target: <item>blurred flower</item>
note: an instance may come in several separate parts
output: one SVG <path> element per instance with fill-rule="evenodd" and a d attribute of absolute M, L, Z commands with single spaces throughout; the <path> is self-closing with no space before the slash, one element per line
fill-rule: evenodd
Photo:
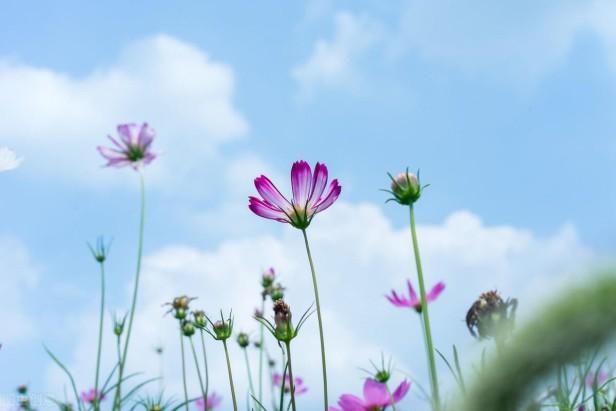
<path fill-rule="evenodd" d="M 111 148 L 107 147 L 99 146 L 97 148 L 100 154 L 108 161 L 106 166 L 120 167 L 129 166 L 136 170 L 142 166 L 150 163 L 156 156 L 151 152 L 150 147 L 155 137 L 155 132 L 147 123 L 143 123 L 140 127 L 136 124 L 127 124 L 117 125 L 117 131 L 120 138 L 118 139 L 108 136 L 115 147 Z"/>
<path fill-rule="evenodd" d="M 607 372 L 603 370 L 600 370 L 595 373 L 587 376 L 585 382 L 587 386 L 592 388 L 595 384 L 595 380 L 598 387 L 599 387 L 605 383 L 610 377 L 610 376 Z"/>
<path fill-rule="evenodd" d="M 246 348 L 250 344 L 250 340 L 248 334 L 242 332 L 238 334 L 237 339 L 238 345 L 242 348 Z"/>
<path fill-rule="evenodd" d="M 28 390 L 28 386 L 26 384 L 22 384 L 18 386 L 17 389 L 18 394 L 23 395 L 27 394 Z"/>
<path fill-rule="evenodd" d="M 422 187 L 420 183 L 418 175 L 410 173 L 407 168 L 406 172 L 401 173 L 394 177 L 388 173 L 391 180 L 391 190 L 382 190 L 392 194 L 394 196 L 387 201 L 394 201 L 404 205 L 411 205 L 419 199 L 422 191 L 426 186 Z"/>
<path fill-rule="evenodd" d="M 209 395 L 208 395 L 206 404 L 204 404 L 203 398 L 199 398 L 196 402 L 197 408 L 202 411 L 208 411 L 213 410 L 217 407 L 219 406 L 222 401 L 222 397 L 217 394 L 213 392 Z"/>
<path fill-rule="evenodd" d="M 370 378 L 365 380 L 363 391 L 363 399 L 351 394 L 345 394 L 340 397 L 338 404 L 340 408 L 330 407 L 328 411 L 367 411 L 380 410 L 387 406 L 392 404 L 392 396 L 393 398 L 393 403 L 397 403 L 402 400 L 410 389 L 411 383 L 405 380 L 397 387 L 390 397 L 386 385 Z"/>
<path fill-rule="evenodd" d="M 196 327 L 200 329 L 204 329 L 207 325 L 207 322 L 205 312 L 202 310 L 197 310 L 192 312 L 194 321 Z"/>
<path fill-rule="evenodd" d="M 494 338 L 498 335 L 500 331 L 509 331 L 512 329 L 517 307 L 517 299 L 509 299 L 505 301 L 501 298 L 497 291 L 490 291 L 480 295 L 479 299 L 475 301 L 467 313 L 466 318 L 466 323 L 471 335 L 480 339 L 489 338 Z"/>
<path fill-rule="evenodd" d="M 91 404 L 93 404 L 97 402 L 102 401 L 106 398 L 105 397 L 103 393 L 94 389 L 90 389 L 89 391 L 83 392 L 82 392 L 80 397 L 82 401 Z"/>
<path fill-rule="evenodd" d="M 336 179 L 332 180 L 326 191 L 328 176 L 327 166 L 317 163 L 313 174 L 310 166 L 304 161 L 298 161 L 293 164 L 291 172 L 291 180 L 293 197 L 290 203 L 267 177 L 263 175 L 255 179 L 255 186 L 262 199 L 254 197 L 249 197 L 249 208 L 256 214 L 262 217 L 290 224 L 297 229 L 304 229 L 308 227 L 314 215 L 328 208 L 334 203 L 341 193 L 341 187 Z"/>
<path fill-rule="evenodd" d="M 195 328 L 193 322 L 189 320 L 183 320 L 181 324 L 181 326 L 182 332 L 185 337 L 191 337 L 193 336 L 195 332 Z"/>
<path fill-rule="evenodd" d="M 88 243 L 88 246 L 95 260 L 99 263 L 103 263 L 106 259 L 108 255 L 111 244 L 110 241 L 106 243 L 103 237 L 99 236 L 94 247 Z"/>
<path fill-rule="evenodd" d="M 270 267 L 269 269 L 265 271 L 262 275 L 261 284 L 263 288 L 267 288 L 271 286 L 273 283 L 276 277 L 276 275 L 275 271 L 273 267 Z"/>
<path fill-rule="evenodd" d="M 15 152 L 5 147 L 0 147 L 0 172 L 8 171 L 17 168 L 21 164 L 23 160 L 22 158 L 18 158 Z"/>
<path fill-rule="evenodd" d="M 123 332 L 127 315 L 127 314 L 121 317 L 116 313 L 113 317 L 113 331 L 116 336 L 121 336 Z"/>
<path fill-rule="evenodd" d="M 168 313 L 173 312 L 175 318 L 179 320 L 183 320 L 186 318 L 189 308 L 189 303 L 197 298 L 195 297 L 190 297 L 183 295 L 184 296 L 175 297 L 172 302 L 163 304 L 164 307 L 168 305 L 172 307 L 166 312 Z"/>
<path fill-rule="evenodd" d="M 412 286 L 411 281 L 407 279 L 407 284 L 409 296 L 408 297 L 400 296 L 393 290 L 391 291 L 391 295 L 386 295 L 386 297 L 390 302 L 392 304 L 397 307 L 406 307 L 415 309 L 420 314 L 422 310 L 421 298 L 416 293 Z M 426 294 L 426 299 L 428 303 L 435 301 L 446 286 L 443 282 L 439 282 L 434 286 L 430 292 Z"/>
<path fill-rule="evenodd" d="M 290 383 L 290 376 L 287 374 L 284 379 L 284 387 L 282 387 L 282 376 L 276 372 L 273 376 L 273 383 L 276 387 L 284 389 L 285 393 L 290 393 L 290 388 L 291 390 Z M 300 395 L 305 393 L 308 391 L 308 387 L 304 385 L 303 379 L 300 377 L 294 377 L 294 383 L 295 395 Z"/>

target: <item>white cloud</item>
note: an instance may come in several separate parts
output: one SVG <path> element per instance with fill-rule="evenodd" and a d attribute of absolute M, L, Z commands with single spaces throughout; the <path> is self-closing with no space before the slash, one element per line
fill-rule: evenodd
<path fill-rule="evenodd" d="M 425 368 L 419 327 L 414 312 L 392 308 L 382 296 L 392 288 L 402 289 L 405 277 L 414 278 L 408 228 L 395 228 L 378 207 L 370 204 L 350 204 L 341 202 L 316 218 L 309 230 L 318 275 L 324 313 L 332 399 L 343 392 L 360 390 L 362 373 L 357 368 L 368 366 L 368 359 L 378 359 L 381 351 L 392 354 L 399 368 L 423 377 Z M 184 293 L 200 297 L 193 305 L 214 314 L 221 308 L 226 311 L 233 308 L 237 321 L 237 330 L 256 331 L 257 327 L 249 318 L 259 301 L 257 287 L 260 271 L 269 266 L 276 266 L 287 289 L 287 299 L 297 316 L 312 302 L 312 291 L 309 273 L 300 233 L 289 227 L 279 236 L 260 234 L 223 242 L 214 249 L 201 249 L 184 245 L 172 245 L 146 257 L 138 314 L 129 367 L 155 376 L 158 371 L 152 347 L 162 341 L 166 348 L 165 373 L 170 393 L 180 393 L 178 337 L 173 318 L 162 318 L 162 303 Z M 593 257 L 592 252 L 580 242 L 573 228 L 567 225 L 551 236 L 542 238 L 527 230 L 506 226 L 485 226 L 478 217 L 467 211 L 455 212 L 441 224 L 419 226 L 419 236 L 428 286 L 441 279 L 447 283 L 447 289 L 431 310 L 437 346 L 447 352 L 454 341 L 468 354 L 476 344 L 469 337 L 462 321 L 466 310 L 480 292 L 497 287 L 506 295 L 520 298 L 522 316 L 527 315 L 545 296 L 580 277 Z M 320 375 L 316 318 L 312 318 L 294 344 L 296 373 L 304 376 L 311 390 L 300 402 L 305 407 L 320 402 Z M 79 339 L 72 363 L 78 377 L 91 378 L 95 336 L 92 331 Z M 215 378 L 214 388 L 225 396 L 227 407 L 229 399 L 221 347 L 210 341 L 209 347 Z M 233 364 L 241 401 L 245 398 L 246 381 L 243 360 L 233 343 Z M 51 391 L 61 386 L 60 376 L 54 370 L 49 376 Z M 191 391 L 197 393 L 196 381 L 191 368 Z M 108 362 L 112 362 L 113 352 L 106 352 Z M 261 221 L 268 228 L 277 223 Z M 417 215 L 421 221 L 421 206 Z"/>
<path fill-rule="evenodd" d="M 2 269 L 0 273 L 0 299 L 3 307 L 0 311 L 0 323 L 2 327 L 0 334 L 0 343 L 6 346 L 26 338 L 36 337 L 36 330 L 30 314 L 25 309 L 29 306 L 27 293 L 37 284 L 38 276 L 38 268 L 34 263 L 25 245 L 13 237 L 0 236 L 0 261 L 2 261 Z"/>
<path fill-rule="evenodd" d="M 15 152 L 5 147 L 0 147 L 0 172 L 7 171 L 17 168 L 23 160 L 22 158 L 18 158 Z"/>
<path fill-rule="evenodd" d="M 373 20 L 366 16 L 359 16 L 346 12 L 338 12 L 334 18 L 334 31 L 332 40 L 319 39 L 315 44 L 312 53 L 305 62 L 292 69 L 292 76 L 298 81 L 300 88 L 300 98 L 311 98 L 316 90 L 322 87 L 328 87 L 341 88 L 353 91 L 360 83 L 361 75 L 356 66 L 363 55 L 370 49 L 376 45 L 382 35 L 380 26 Z"/>
<path fill-rule="evenodd" d="M 158 177 L 181 179 L 185 172 L 197 169 L 205 162 L 219 144 L 238 138 L 247 132 L 248 124 L 234 106 L 232 100 L 235 86 L 233 72 L 228 65 L 214 60 L 197 47 L 166 35 L 157 35 L 134 43 L 125 48 L 116 62 L 109 66 L 98 68 L 81 77 L 7 60 L 0 60 L 0 110 L 6 120 L 0 124 L 0 138 L 9 143 L 29 158 L 28 168 L 41 175 L 61 176 L 89 181 L 106 177 L 99 170 L 103 161 L 95 150 L 96 145 L 108 143 L 106 134 L 115 134 L 115 125 L 119 123 L 149 121 L 159 134 L 153 148 L 167 158 L 165 162 L 158 161 L 150 167 Z"/>

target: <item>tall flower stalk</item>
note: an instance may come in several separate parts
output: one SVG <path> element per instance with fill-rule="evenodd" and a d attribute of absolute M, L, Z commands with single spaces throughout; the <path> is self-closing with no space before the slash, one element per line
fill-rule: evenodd
<path fill-rule="evenodd" d="M 140 190 L 140 216 L 136 271 L 135 276 L 127 332 L 122 355 L 119 362 L 118 379 L 113 408 L 119 410 L 121 406 L 121 389 L 127 358 L 128 349 L 131 335 L 138 294 L 143 247 L 145 208 L 145 189 L 143 167 L 155 159 L 156 155 L 151 150 L 151 145 L 155 137 L 155 132 L 146 122 L 139 126 L 133 123 L 117 125 L 118 139 L 108 136 L 114 147 L 97 147 L 98 151 L 107 161 L 106 166 L 118 168 L 128 166 L 139 172 Z"/>
<path fill-rule="evenodd" d="M 207 317 L 206 317 L 212 328 L 211 332 L 208 328 L 203 328 L 212 338 L 223 343 L 226 360 L 229 382 L 232 398 L 234 411 L 238 410 L 233 377 L 229 354 L 227 344 L 227 340 L 232 336 L 234 321 L 231 312 L 226 320 L 224 317 L 221 310 L 221 319 L 213 322 Z"/>
<path fill-rule="evenodd" d="M 421 305 L 415 308 L 420 313 L 423 326 L 424 340 L 426 349 L 431 388 L 431 392 L 433 407 L 436 411 L 440 410 L 440 400 L 437 371 L 436 372 L 435 352 L 432 337 L 429 315 L 428 304 L 429 300 L 426 291 L 416 230 L 414 211 L 414 204 L 420 197 L 425 186 L 421 186 L 418 176 L 407 170 L 394 177 L 389 174 L 391 181 L 391 190 L 384 190 L 389 192 L 394 196 L 387 201 L 394 201 L 398 203 L 409 207 L 410 227 L 413 251 L 415 261 L 420 294 L 420 299 Z"/>
<path fill-rule="evenodd" d="M 109 246 L 106 246 L 103 239 L 99 237 L 95 246 L 88 245 L 94 258 L 99 265 L 100 270 L 101 288 L 101 296 L 100 305 L 99 324 L 98 341 L 97 350 L 96 365 L 94 389 L 94 393 L 99 393 L 99 384 L 100 368 L 102 347 L 105 301 L 105 267 L 104 263 L 106 259 Z M 100 409 L 100 398 L 96 397 L 92 403 L 95 411 Z"/>
<path fill-rule="evenodd" d="M 183 337 L 184 339 L 184 334 L 180 325 L 180 339 L 181 355 L 182 375 L 183 389 L 185 402 L 184 404 L 186 411 L 190 410 L 188 406 L 189 402 L 187 387 L 185 356 L 184 344 Z"/>
<path fill-rule="evenodd" d="M 284 197 L 271 181 L 263 175 L 255 179 L 255 186 L 261 198 L 249 197 L 249 208 L 256 214 L 264 218 L 270 219 L 289 224 L 302 231 L 310 266 L 318 320 L 321 354 L 323 384 L 324 410 L 328 411 L 328 395 L 327 372 L 324 337 L 321 310 L 315 269 L 311 254 L 306 231 L 315 215 L 331 206 L 337 199 L 342 191 L 337 179 L 332 180 L 328 187 L 328 171 L 325 165 L 317 163 L 313 172 L 309 165 L 304 161 L 298 161 L 293 164 L 291 171 L 291 181 L 293 196 L 291 201 Z"/>

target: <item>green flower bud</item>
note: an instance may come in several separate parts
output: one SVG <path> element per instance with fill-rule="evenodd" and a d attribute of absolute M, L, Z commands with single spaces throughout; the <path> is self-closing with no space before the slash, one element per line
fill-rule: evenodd
<path fill-rule="evenodd" d="M 199 310 L 192 312 L 195 326 L 200 329 L 202 329 L 206 328 L 207 324 L 207 319 L 204 311 L 200 310 Z"/>
<path fill-rule="evenodd" d="M 183 320 L 186 318 L 187 314 L 185 309 L 181 308 L 177 308 L 174 312 L 174 317 L 179 320 Z"/>
<path fill-rule="evenodd" d="M 226 340 L 231 337 L 232 331 L 232 324 L 230 321 L 218 320 L 212 324 L 215 340 Z"/>
<path fill-rule="evenodd" d="M 275 272 L 273 268 L 269 268 L 266 272 L 264 272 L 262 276 L 261 283 L 262 287 L 265 289 L 269 287 L 273 284 L 274 281 L 276 276 Z"/>
<path fill-rule="evenodd" d="M 422 188 L 416 175 L 407 171 L 397 175 L 394 179 L 392 177 L 391 190 L 394 196 L 394 200 L 403 205 L 410 205 L 417 201 L 420 197 Z"/>
<path fill-rule="evenodd" d="M 250 343 L 249 337 L 248 334 L 244 333 L 240 333 L 237 337 L 237 341 L 240 347 L 243 348 L 247 348 Z"/>
<path fill-rule="evenodd" d="M 191 337 L 195 332 L 195 328 L 193 323 L 189 320 L 186 320 L 182 322 L 182 331 L 183 335 L 187 337 Z"/>
<path fill-rule="evenodd" d="M 279 284 L 276 285 L 276 286 L 271 289 L 270 293 L 272 301 L 276 301 L 280 300 L 284 298 L 284 288 Z"/>
<path fill-rule="evenodd" d="M 295 336 L 295 331 L 292 324 L 291 320 L 292 316 L 289 306 L 282 300 L 276 300 L 273 307 L 274 312 L 275 336 L 279 341 L 287 342 L 292 340 Z"/>

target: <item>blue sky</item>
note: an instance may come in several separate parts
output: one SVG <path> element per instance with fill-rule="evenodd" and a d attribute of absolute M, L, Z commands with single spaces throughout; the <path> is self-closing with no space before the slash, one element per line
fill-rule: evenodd
<path fill-rule="evenodd" d="M 327 229 L 342 242 L 377 231 L 393 241 L 405 235 L 406 213 L 384 202 L 385 172 L 420 168 L 428 187 L 417 212 L 429 242 L 427 254 L 435 257 L 433 281 L 450 276 L 452 302 L 442 301 L 443 319 L 473 300 L 477 292 L 493 287 L 520 294 L 529 291 L 528 274 L 537 270 L 540 284 L 569 283 L 571 269 L 602 258 L 616 246 L 614 181 L 616 84 L 616 31 L 609 22 L 616 10 L 608 1 L 520 2 L 507 6 L 481 2 L 467 9 L 454 2 L 313 1 L 281 5 L 272 1 L 228 5 L 200 2 L 109 2 L 94 4 L 64 1 L 35 4 L 5 0 L 0 18 L 0 113 L 0 145 L 9 146 L 26 159 L 19 169 L 1 175 L 3 188 L 1 239 L 9 269 L 1 274 L 11 296 L 1 320 L 6 329 L 28 324 L 6 337 L 0 365 L 0 392 L 9 393 L 16 384 L 28 381 L 41 392 L 57 392 L 57 378 L 39 346 L 44 340 L 78 368 L 88 354 L 89 334 L 82 330 L 96 312 L 97 276 L 84 244 L 101 233 L 114 238 L 109 278 L 111 307 L 126 307 L 134 256 L 137 216 L 136 176 L 129 170 L 106 170 L 94 149 L 121 122 L 147 120 L 159 133 L 154 147 L 162 154 L 148 171 L 147 268 L 157 274 L 171 269 L 164 259 L 176 260 L 188 250 L 225 268 L 224 257 L 253 242 L 266 250 L 231 275 L 227 285 L 258 274 L 260 269 L 278 262 L 291 273 L 303 270 L 303 255 L 290 228 L 254 218 L 245 207 L 253 178 L 264 171 L 286 184 L 290 164 L 296 159 L 325 162 L 344 187 L 340 206 L 315 227 L 325 267 L 340 276 L 326 280 L 343 289 L 328 292 L 332 299 L 341 292 L 378 299 L 380 308 L 393 322 L 402 319 L 379 299 L 386 290 L 401 285 L 407 269 L 387 261 L 387 252 L 401 244 L 366 243 L 372 257 L 349 264 L 350 274 L 341 265 L 359 249 L 327 247 Z M 207 294 L 218 276 L 185 263 L 172 274 L 159 276 L 176 292 L 190 292 L 196 280 Z M 385 348 L 411 369 L 405 345 L 377 339 L 361 349 L 376 358 Z M 379 294 L 347 285 L 353 276 L 366 277 L 381 266 Z M 349 364 L 348 383 L 337 385 L 335 393 L 360 390 L 358 367 L 367 361 Z M 301 280 L 288 277 L 298 301 L 310 304 Z M 472 272 L 475 283 L 456 285 L 456 274 Z M 163 296 L 145 292 L 144 305 L 154 307 Z M 471 338 L 443 326 L 443 339 Z M 492 251 L 499 258 L 476 251 L 502 240 Z M 345 315 L 345 308 L 332 305 L 331 318 Z M 405 247 L 391 260 L 407 263 Z M 352 320 L 342 334 L 356 337 Z M 210 304 L 228 302 L 217 294 Z"/>

